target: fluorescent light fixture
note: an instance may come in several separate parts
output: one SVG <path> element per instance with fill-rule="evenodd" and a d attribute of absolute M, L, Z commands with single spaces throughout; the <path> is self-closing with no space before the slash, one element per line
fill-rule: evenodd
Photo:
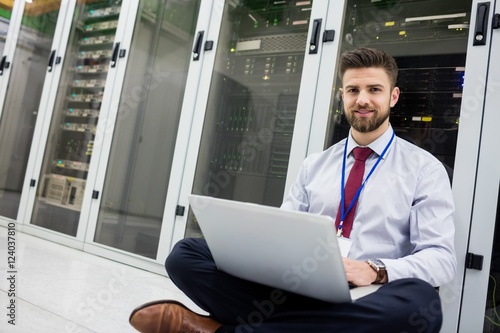
<path fill-rule="evenodd" d="M 26 3 L 31 3 L 34 1 L 32 0 L 25 0 Z"/>

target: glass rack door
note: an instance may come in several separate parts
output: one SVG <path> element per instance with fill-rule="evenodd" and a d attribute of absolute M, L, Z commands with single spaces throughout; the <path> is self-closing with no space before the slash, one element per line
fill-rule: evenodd
<path fill-rule="evenodd" d="M 25 4 L 13 60 L 4 58 L 0 65 L 2 73 L 7 68 L 12 71 L 8 84 L 5 100 L 0 116 L 0 216 L 16 219 L 20 204 L 21 196 L 31 145 L 45 78 L 47 71 L 47 65 L 57 22 L 59 17 L 60 1 L 50 0 L 42 3 L 36 2 Z M 0 7 L 0 23 L 6 25 L 5 18 L 9 14 L 7 9 Z M 0 36 L 0 47 L 4 46 Z"/>
<path fill-rule="evenodd" d="M 0 54 L 4 54 L 5 44 L 10 25 L 13 10 L 13 6 L 8 6 L 6 7 L 0 7 Z"/>
<path fill-rule="evenodd" d="M 126 70 L 122 96 L 113 136 L 94 238 L 94 242 L 139 255 L 156 259 L 164 217 L 165 204 L 170 181 L 175 146 L 179 125 L 197 20 L 201 0 L 174 1 L 170 0 L 150 0 L 141 2 L 132 39 L 129 65 Z"/>
<path fill-rule="evenodd" d="M 485 309 L 483 333 L 500 333 L 500 253 L 500 196 L 499 194 L 496 210 L 495 230 L 491 257 L 490 272 Z"/>
<path fill-rule="evenodd" d="M 467 75 L 465 89 L 473 90 L 476 103 L 463 103 L 474 107 L 464 109 L 469 112 L 468 122 L 477 119 L 479 134 L 480 143 L 477 147 L 479 152 L 478 158 L 473 160 L 477 165 L 476 173 L 469 176 L 475 180 L 473 191 L 473 200 L 467 200 L 472 203 L 470 218 L 467 220 L 469 228 L 461 228 L 468 232 L 461 237 L 466 245 L 464 265 L 465 270 L 459 321 L 458 332 L 463 333 L 473 332 L 494 333 L 500 332 L 500 175 L 498 141 L 498 125 L 500 121 L 500 115 L 498 108 L 500 101 L 498 73 L 500 73 L 500 32 L 498 28 L 500 15 L 498 1 L 485 2 L 481 0 L 474 0 L 473 8 L 480 23 L 486 11 L 486 24 L 491 27 L 487 32 L 487 38 L 484 45 L 480 45 L 484 51 L 488 51 L 488 59 L 481 61 L 474 57 L 475 53 L 472 49 L 469 56 L 475 67 L 485 66 L 488 70 L 480 76 L 472 75 L 472 84 L 470 84 L 470 74 Z M 469 149 L 465 152 L 460 148 L 459 153 L 460 162 L 457 167 L 463 168 L 463 159 L 470 158 L 475 147 L 468 145 Z M 459 148 L 463 143 L 471 142 L 472 132 L 467 132 L 468 136 L 463 136 L 461 131 L 459 138 Z M 481 29 L 475 25 L 473 36 Z M 456 175 L 457 181 L 462 178 Z M 482 109 L 481 102 L 485 102 Z"/>
<path fill-rule="evenodd" d="M 76 236 L 85 187 L 92 153 L 96 128 L 113 50 L 113 44 L 121 8 L 120 2 L 101 1 L 79 1 L 76 6 L 64 63 L 46 146 L 39 180 L 31 223 L 42 227 L 69 235 Z"/>
<path fill-rule="evenodd" d="M 234 200 L 251 202 L 273 206 L 280 206 L 283 197 L 297 106 L 312 6 L 312 1 L 276 1 L 261 0 L 257 1 L 226 1 L 223 11 L 221 30 L 219 36 L 203 128 L 192 193 Z M 200 231 L 193 215 L 189 214 L 187 223 L 186 236 L 199 236 Z"/>
<path fill-rule="evenodd" d="M 466 248 L 470 238 L 468 232 L 472 207 L 474 201 L 478 154 L 478 147 L 480 143 L 480 120 L 482 112 L 483 96 L 476 98 L 478 90 L 483 88 L 487 77 L 488 47 L 483 45 L 474 46 L 474 34 L 478 15 L 472 0 L 440 0 L 396 1 L 346 0 L 346 9 L 342 27 L 339 53 L 359 47 L 370 47 L 384 50 L 394 57 L 399 67 L 397 85 L 401 91 L 398 102 L 390 112 L 389 120 L 397 135 L 428 151 L 444 164 L 451 182 L 455 201 L 455 242 L 458 272 L 452 282 L 440 287 L 444 315 L 443 332 L 457 331 L 457 322 L 460 317 L 468 322 L 467 313 L 460 315 L 462 300 L 465 296 L 463 288 Z M 338 78 L 333 85 L 330 105 L 331 115 L 324 147 L 329 147 L 347 136 L 350 127 L 345 118 L 341 96 L 341 82 Z M 477 294 L 476 285 L 472 286 L 472 294 Z M 466 332 L 478 332 L 477 327 Z"/>
<path fill-rule="evenodd" d="M 465 69 L 466 56 L 472 0 L 453 1 L 433 0 L 411 1 L 395 1 L 386 0 L 375 2 L 368 0 L 347 0 L 346 15 L 343 27 L 343 41 L 341 45 L 341 52 L 358 47 L 371 47 L 385 50 L 395 58 L 399 68 L 397 85 L 401 90 L 399 101 L 390 113 L 390 122 L 397 135 L 429 151 L 443 163 L 451 179 L 454 165 Z M 346 137 L 350 127 L 344 116 L 340 90 L 341 82 L 337 79 L 331 105 L 332 115 L 325 145 L 327 147 Z"/>

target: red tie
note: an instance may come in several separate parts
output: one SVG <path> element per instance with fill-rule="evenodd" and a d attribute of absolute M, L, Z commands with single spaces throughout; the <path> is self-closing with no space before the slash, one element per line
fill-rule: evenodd
<path fill-rule="evenodd" d="M 353 153 L 355 160 L 354 164 L 351 169 L 344 191 L 344 212 L 346 212 L 352 200 L 362 183 L 365 169 L 365 160 L 372 154 L 372 150 L 369 148 L 355 147 Z M 357 201 L 356 201 L 344 219 L 342 227 L 342 236 L 348 238 L 350 235 L 357 205 Z M 341 204 L 340 202 L 335 224 L 338 229 L 339 223 L 340 225 Z"/>

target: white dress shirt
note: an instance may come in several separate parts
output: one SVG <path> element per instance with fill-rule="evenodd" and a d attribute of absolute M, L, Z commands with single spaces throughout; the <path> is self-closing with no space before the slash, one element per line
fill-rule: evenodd
<path fill-rule="evenodd" d="M 386 265 L 389 282 L 397 279 L 410 277 L 419 278 L 437 287 L 450 281 L 456 272 L 456 257 L 454 247 L 454 206 L 449 177 L 442 163 L 426 151 L 396 136 L 360 194 L 350 237 L 352 244 L 348 257 L 355 260 L 380 259 Z M 335 219 L 341 198 L 341 177 L 345 139 L 322 152 L 306 157 L 296 181 L 282 204 L 282 209 L 305 211 L 316 214 L 328 215 Z M 392 137 L 393 130 L 390 125 L 388 130 L 379 138 L 368 145 L 374 152 L 365 163 L 365 178 Z M 352 150 L 358 145 L 349 133 L 345 177 L 346 181 L 354 160 Z"/>

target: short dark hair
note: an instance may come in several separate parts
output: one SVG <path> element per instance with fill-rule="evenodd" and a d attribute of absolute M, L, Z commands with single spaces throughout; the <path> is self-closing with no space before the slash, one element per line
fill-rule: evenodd
<path fill-rule="evenodd" d="M 350 51 L 346 51 L 341 55 L 339 73 L 341 80 L 348 69 L 374 67 L 383 68 L 388 76 L 392 87 L 396 86 L 398 71 L 398 67 L 394 58 L 382 50 L 361 47 Z"/>

